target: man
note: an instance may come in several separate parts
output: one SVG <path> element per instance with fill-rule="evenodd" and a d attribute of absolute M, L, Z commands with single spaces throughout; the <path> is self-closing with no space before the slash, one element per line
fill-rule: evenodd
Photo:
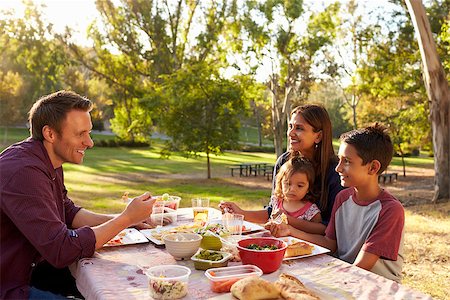
<path fill-rule="evenodd" d="M 39 271 L 39 266 L 45 266 L 56 271 L 67 270 L 67 266 L 81 258 L 93 256 L 95 250 L 100 248 L 123 229 L 142 221 L 150 216 L 153 203 L 149 192 L 133 199 L 122 213 L 116 216 L 112 216 L 94 213 L 76 206 L 68 197 L 64 184 L 62 164 L 67 163 L 81 164 L 87 149 L 93 147 L 93 142 L 90 136 L 92 125 L 89 111 L 93 108 L 91 101 L 73 92 L 67 91 L 60 91 L 40 98 L 29 111 L 29 120 L 31 137 L 11 146 L 0 154 L 0 251 L 1 255 L 0 270 L 0 289 L 1 299 L 29 299 L 50 298 L 59 299 L 59 295 L 45 291 L 37 286 L 33 286 L 32 275 L 37 273 L 45 277 L 46 272 Z M 48 282 L 47 278 L 41 278 L 43 282 Z"/>

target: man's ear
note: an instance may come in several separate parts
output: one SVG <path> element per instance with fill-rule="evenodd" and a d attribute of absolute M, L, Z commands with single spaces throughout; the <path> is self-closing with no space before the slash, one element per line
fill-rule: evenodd
<path fill-rule="evenodd" d="M 370 162 L 369 173 L 371 175 L 377 174 L 381 167 L 381 163 L 377 160 L 372 160 L 374 161 Z"/>
<path fill-rule="evenodd" d="M 55 130 L 50 127 L 51 126 L 45 125 L 42 129 L 42 134 L 44 138 L 44 140 L 50 143 L 54 143 L 53 142 L 55 138 L 56 134 Z"/>

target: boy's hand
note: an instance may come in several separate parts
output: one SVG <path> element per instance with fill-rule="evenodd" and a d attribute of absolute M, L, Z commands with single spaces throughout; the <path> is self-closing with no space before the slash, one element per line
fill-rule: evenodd
<path fill-rule="evenodd" d="M 269 222 L 264 225 L 264 228 L 269 230 L 273 236 L 277 237 L 281 237 L 288 236 L 291 234 L 290 229 L 290 225 L 284 223 L 278 224 L 274 222 Z"/>

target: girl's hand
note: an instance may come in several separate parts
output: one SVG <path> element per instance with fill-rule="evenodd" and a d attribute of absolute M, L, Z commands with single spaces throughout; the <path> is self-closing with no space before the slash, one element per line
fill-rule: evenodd
<path fill-rule="evenodd" d="M 269 222 L 264 225 L 264 228 L 269 230 L 273 236 L 277 237 L 281 237 L 288 236 L 291 234 L 290 229 L 290 225 L 284 223 L 278 224 L 274 222 Z"/>

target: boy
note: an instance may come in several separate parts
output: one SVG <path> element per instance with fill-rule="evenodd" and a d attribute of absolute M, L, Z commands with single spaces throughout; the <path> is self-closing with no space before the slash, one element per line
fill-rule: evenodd
<path fill-rule="evenodd" d="M 340 192 L 336 197 L 330 221 L 324 236 L 306 233 L 285 224 L 267 224 L 273 235 L 279 236 L 291 235 L 323 246 L 331 250 L 338 258 L 400 283 L 403 260 L 402 254 L 404 219 L 404 211 L 400 202 L 393 196 L 378 185 L 378 176 L 388 167 L 393 155 L 393 146 L 385 127 L 376 123 L 375 125 L 362 129 L 350 131 L 341 136 L 341 143 L 338 154 L 339 160 L 336 170 L 340 176 L 342 185 L 349 188 Z"/>

